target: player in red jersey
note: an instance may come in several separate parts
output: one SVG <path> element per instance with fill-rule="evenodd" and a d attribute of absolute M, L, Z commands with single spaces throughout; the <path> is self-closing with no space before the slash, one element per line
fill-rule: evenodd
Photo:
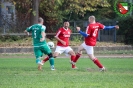
<path fill-rule="evenodd" d="M 90 59 L 99 67 L 100 71 L 105 71 L 105 68 L 100 62 L 94 55 L 93 45 L 94 47 L 96 44 L 97 37 L 98 35 L 98 31 L 102 29 L 107 30 L 114 28 L 119 29 L 119 26 L 118 25 L 114 26 L 104 26 L 103 24 L 95 22 L 95 16 L 90 16 L 89 19 L 89 23 L 91 23 L 87 26 L 86 33 L 82 32 L 80 29 L 80 27 L 78 27 L 76 28 L 79 33 L 86 38 L 84 40 L 84 43 L 81 44 L 78 49 L 78 54 L 77 52 L 76 57 L 73 62 L 70 63 L 75 64 L 81 55 L 82 54 L 82 50 L 85 49 Z"/>
<path fill-rule="evenodd" d="M 71 47 L 69 45 L 69 39 L 71 34 L 71 30 L 69 29 L 69 25 L 70 25 L 68 21 L 65 21 L 64 24 L 64 26 L 60 28 L 59 29 L 57 32 L 55 37 L 57 41 L 57 44 L 56 49 L 53 55 L 55 59 L 58 55 L 59 57 L 59 54 L 65 53 L 67 55 L 71 55 L 71 61 L 73 61 L 74 60 L 76 55 L 75 54 L 75 53 Z M 46 58 L 42 61 L 43 63 L 47 61 L 48 59 L 49 61 L 49 57 Z M 72 63 L 72 68 L 74 69 L 78 68 L 73 64 Z"/>

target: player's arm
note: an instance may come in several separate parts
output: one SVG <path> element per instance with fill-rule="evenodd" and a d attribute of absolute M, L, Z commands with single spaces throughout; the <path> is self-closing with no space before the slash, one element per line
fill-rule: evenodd
<path fill-rule="evenodd" d="M 66 45 L 66 42 L 62 40 L 58 37 L 61 32 L 62 31 L 58 31 L 55 37 L 55 39 L 62 43 L 64 45 Z"/>
<path fill-rule="evenodd" d="M 32 26 L 29 27 L 23 32 L 27 34 L 26 35 L 30 36 L 29 35 L 30 30 L 31 32 Z"/>
<path fill-rule="evenodd" d="M 104 30 L 108 30 L 116 28 L 117 29 L 119 29 L 119 26 L 117 25 L 115 26 L 104 26 Z"/>
<path fill-rule="evenodd" d="M 42 26 L 41 30 L 41 34 L 42 38 L 40 40 L 41 42 L 45 40 L 46 32 L 45 34 L 46 26 Z"/>
<path fill-rule="evenodd" d="M 24 33 L 29 36 L 29 32 L 26 30 L 25 29 Z"/>
<path fill-rule="evenodd" d="M 80 28 L 81 27 L 76 27 L 77 31 L 84 37 L 88 37 L 90 35 L 86 33 L 81 31 Z"/>
<path fill-rule="evenodd" d="M 119 29 L 119 26 L 118 25 L 112 26 L 106 26 L 100 23 L 98 23 L 99 25 L 99 29 L 108 30 L 113 29 L 116 28 L 114 29 Z"/>
<path fill-rule="evenodd" d="M 40 40 L 41 42 L 45 40 L 46 33 L 43 31 L 41 32 L 42 38 Z"/>

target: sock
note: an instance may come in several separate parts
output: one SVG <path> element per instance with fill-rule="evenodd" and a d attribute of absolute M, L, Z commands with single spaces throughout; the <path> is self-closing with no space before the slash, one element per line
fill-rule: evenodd
<path fill-rule="evenodd" d="M 103 68 L 103 66 L 97 58 L 96 57 L 93 61 L 99 68 Z"/>
<path fill-rule="evenodd" d="M 72 61 L 76 58 L 75 57 L 73 54 L 71 57 L 71 61 Z M 76 66 L 72 64 L 72 68 L 74 68 Z"/>
<path fill-rule="evenodd" d="M 53 66 L 54 66 L 54 58 L 52 57 L 50 58 L 49 59 L 50 65 Z"/>
<path fill-rule="evenodd" d="M 49 59 L 48 55 L 47 57 L 42 60 L 45 62 L 49 60 Z"/>
<path fill-rule="evenodd" d="M 75 58 L 75 56 L 73 55 L 71 55 L 71 60 L 72 62 Z"/>
<path fill-rule="evenodd" d="M 75 58 L 73 62 L 77 62 L 77 61 L 81 55 L 82 54 L 77 53 Z"/>

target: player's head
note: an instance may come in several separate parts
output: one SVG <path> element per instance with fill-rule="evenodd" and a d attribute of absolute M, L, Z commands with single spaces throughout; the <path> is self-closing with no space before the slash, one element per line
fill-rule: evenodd
<path fill-rule="evenodd" d="M 66 21 L 68 20 L 64 21 L 64 28 L 66 28 L 66 30 L 69 26 L 70 25 L 68 21 Z"/>
<path fill-rule="evenodd" d="M 38 19 L 38 23 L 41 24 L 43 24 L 44 21 L 43 18 L 39 17 Z"/>
<path fill-rule="evenodd" d="M 94 23 L 95 21 L 95 16 L 91 15 L 93 16 L 90 16 L 88 20 L 89 20 L 90 23 Z"/>

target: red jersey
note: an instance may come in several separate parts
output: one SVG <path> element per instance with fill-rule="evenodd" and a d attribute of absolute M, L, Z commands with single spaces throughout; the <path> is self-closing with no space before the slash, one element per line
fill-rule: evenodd
<path fill-rule="evenodd" d="M 56 34 L 57 37 L 62 40 L 66 42 L 66 45 L 63 45 L 59 40 L 57 43 L 58 46 L 66 47 L 69 46 L 69 39 L 71 34 L 71 30 L 69 29 L 70 28 L 66 29 L 63 27 L 61 28 L 60 28 Z"/>
<path fill-rule="evenodd" d="M 100 23 L 92 23 L 90 24 L 89 24 L 86 30 L 86 32 L 89 36 L 85 38 L 85 44 L 91 46 L 95 46 L 96 44 L 97 39 L 98 35 L 98 31 L 101 29 L 104 29 L 104 25 Z"/>

